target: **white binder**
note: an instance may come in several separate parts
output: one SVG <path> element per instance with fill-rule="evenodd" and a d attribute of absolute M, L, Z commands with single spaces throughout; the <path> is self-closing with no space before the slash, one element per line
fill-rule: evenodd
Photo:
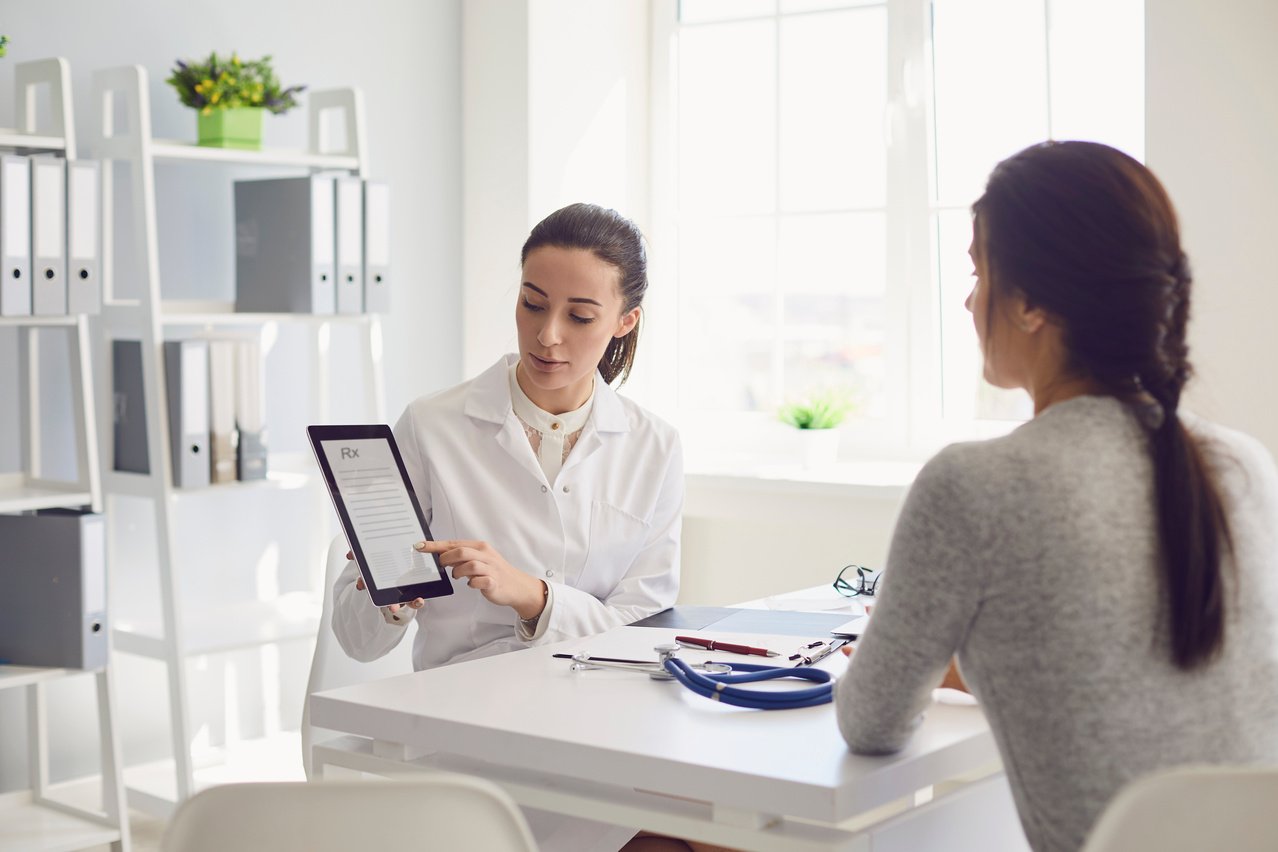
<path fill-rule="evenodd" d="M 100 180 L 98 161 L 72 160 L 66 162 L 66 213 L 68 270 L 67 275 L 67 313 L 97 314 L 101 308 L 101 231 L 99 194 Z"/>
<path fill-rule="evenodd" d="M 363 313 L 363 200 L 362 181 L 357 177 L 338 177 L 335 184 L 336 232 L 336 259 L 338 279 L 337 298 L 337 313 Z"/>
<path fill-rule="evenodd" d="M 31 158 L 31 193 L 30 200 L 32 261 L 33 269 L 32 296 L 34 315 L 63 315 L 67 313 L 66 258 L 65 164 L 62 159 L 42 156 Z"/>
<path fill-rule="evenodd" d="M 215 484 L 235 481 L 237 477 L 237 457 L 238 435 L 235 423 L 235 404 L 237 340 L 214 340 L 209 342 L 209 383 L 210 449 L 211 482 Z"/>
<path fill-rule="evenodd" d="M 364 186 L 364 311 L 385 313 L 390 311 L 390 192 L 388 184 L 380 181 L 365 181 Z"/>
<path fill-rule="evenodd" d="M 173 486 L 178 487 L 201 487 L 210 484 L 209 433 L 208 342 L 203 340 L 165 341 L 164 347 Z"/>
<path fill-rule="evenodd" d="M 30 252 L 30 165 L 27 158 L 14 155 L 0 156 L 0 315 L 9 316 L 31 315 L 32 299 Z"/>

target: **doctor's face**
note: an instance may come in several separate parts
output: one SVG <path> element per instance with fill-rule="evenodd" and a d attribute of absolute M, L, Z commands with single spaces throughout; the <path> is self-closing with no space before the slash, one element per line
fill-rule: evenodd
<path fill-rule="evenodd" d="M 620 271 L 588 250 L 544 246 L 529 253 L 523 267 L 516 316 L 520 353 L 520 368 L 517 375 L 522 389 L 536 405 L 555 415 L 580 408 L 592 391 L 594 373 L 611 340 L 629 332 L 638 320 L 639 308 L 624 313 L 620 287 Z"/>

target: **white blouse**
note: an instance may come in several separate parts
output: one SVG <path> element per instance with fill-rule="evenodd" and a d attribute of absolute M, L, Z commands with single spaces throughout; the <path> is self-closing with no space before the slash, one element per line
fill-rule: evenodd
<path fill-rule="evenodd" d="M 538 406 L 528 397 L 518 383 L 516 374 L 518 363 L 509 367 L 509 382 L 513 409 L 522 426 L 549 484 L 553 486 L 562 467 L 573 447 L 577 442 L 588 419 L 595 397 L 593 383 L 590 396 L 582 406 L 573 411 L 558 415 L 551 414 Z"/>

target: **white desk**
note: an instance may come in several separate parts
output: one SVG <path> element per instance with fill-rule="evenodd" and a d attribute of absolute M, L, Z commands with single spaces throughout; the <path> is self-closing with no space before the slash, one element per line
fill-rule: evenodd
<path fill-rule="evenodd" d="M 676 684 L 616 670 L 571 671 L 569 661 L 551 658 L 555 651 L 652 660 L 653 646 L 690 631 L 623 627 L 598 636 L 319 693 L 311 697 L 311 722 L 352 736 L 314 747 L 314 766 L 340 765 L 377 773 L 434 768 L 484 776 L 504 786 L 521 805 L 748 849 L 1024 849 L 992 737 L 978 707 L 935 704 L 905 752 L 889 757 L 860 757 L 849 754 L 835 724 L 833 706 L 767 712 L 728 707 L 696 695 Z M 796 637 L 726 636 L 781 650 L 798 646 Z M 838 653 L 821 663 L 837 674 L 847 663 Z M 717 658 L 714 654 L 682 651 L 687 660 Z"/>

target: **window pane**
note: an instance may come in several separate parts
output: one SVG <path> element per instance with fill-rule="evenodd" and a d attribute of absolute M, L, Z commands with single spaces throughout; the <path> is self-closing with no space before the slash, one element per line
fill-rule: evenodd
<path fill-rule="evenodd" d="M 1048 136 L 1047 109 L 1046 41 L 1042 3 L 1025 0 L 933 0 L 933 38 L 937 197 L 942 203 L 968 205 L 979 196 L 990 171 L 1001 159 Z"/>
<path fill-rule="evenodd" d="M 1081 139 L 1104 142 L 1138 159 L 1144 159 L 1144 6 L 1142 0 L 1071 0 L 1067 3 L 1056 2 L 1050 6 L 1052 136 L 1057 139 Z"/>
<path fill-rule="evenodd" d="M 774 15 L 776 5 L 775 0 L 679 0 L 679 20 L 683 23 L 694 23 L 711 21 L 734 20 L 753 17 Z"/>
<path fill-rule="evenodd" d="M 775 95 L 776 91 L 775 18 L 767 20 L 683 28 L 679 35 L 678 108 L 679 136 L 679 204 L 681 212 L 697 211 L 751 213 L 770 213 L 775 207 Z"/>
<path fill-rule="evenodd" d="M 971 314 L 965 307 L 965 301 L 974 283 L 972 262 L 967 252 L 972 237 L 971 216 L 966 210 L 948 210 L 933 216 L 934 245 L 940 297 L 942 375 L 943 379 L 943 414 L 952 420 L 995 419 L 1028 419 L 1032 413 L 1030 399 L 1024 391 L 998 389 L 983 380 L 983 357 Z"/>
<path fill-rule="evenodd" d="M 773 359 L 777 322 L 775 226 L 773 217 L 739 217 L 684 222 L 679 228 L 680 362 L 696 367 L 681 371 L 679 378 L 680 405 L 695 409 L 753 410 L 768 407 L 776 397 Z"/>
<path fill-rule="evenodd" d="M 886 194 L 886 152 L 883 132 L 887 82 L 887 10 L 880 7 L 839 12 L 803 15 L 781 21 L 780 106 L 781 206 L 788 211 L 846 209 L 852 207 L 884 206 Z"/>
<path fill-rule="evenodd" d="M 780 222 L 779 267 L 783 293 L 782 332 L 784 354 L 782 368 L 785 393 L 793 396 L 814 388 L 839 387 L 851 390 L 863 416 L 880 417 L 884 415 L 883 384 L 885 370 L 886 300 L 886 221 L 883 213 L 784 216 Z"/>
<path fill-rule="evenodd" d="M 780 13 L 785 14 L 790 13 L 869 6 L 885 6 L 885 0 L 780 0 Z"/>

